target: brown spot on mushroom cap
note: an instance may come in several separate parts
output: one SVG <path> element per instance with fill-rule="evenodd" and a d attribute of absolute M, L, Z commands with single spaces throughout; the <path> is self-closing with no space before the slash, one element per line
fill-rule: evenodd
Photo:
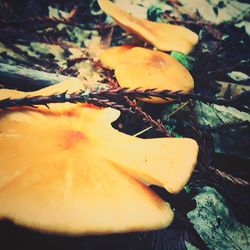
<path fill-rule="evenodd" d="M 70 130 L 66 130 L 68 131 L 63 132 L 62 144 L 62 148 L 67 150 L 72 148 L 77 144 L 84 140 L 87 142 L 87 138 L 82 132 L 78 131 Z"/>
<path fill-rule="evenodd" d="M 108 0 L 98 0 L 99 6 L 119 24 L 123 29 L 129 33 L 133 33 L 140 37 L 144 40 L 152 44 L 160 50 L 167 51 L 173 51 L 171 50 L 179 51 L 185 54 L 189 53 L 198 41 L 198 37 L 195 33 L 188 29 L 182 26 L 155 22 L 150 21 L 136 18 L 119 8 L 115 4 Z"/>

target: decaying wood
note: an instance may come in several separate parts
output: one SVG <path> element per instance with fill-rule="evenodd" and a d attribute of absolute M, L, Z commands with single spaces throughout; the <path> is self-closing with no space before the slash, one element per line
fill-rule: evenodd
<path fill-rule="evenodd" d="M 6 64 L 0 63 L 0 78 L 1 80 L 0 84 L 5 87 L 8 88 L 16 88 L 20 90 L 34 90 L 54 84 L 60 82 L 69 78 L 68 76 L 61 75 L 53 73 L 49 73 L 32 69 L 19 66 L 8 65 Z"/>

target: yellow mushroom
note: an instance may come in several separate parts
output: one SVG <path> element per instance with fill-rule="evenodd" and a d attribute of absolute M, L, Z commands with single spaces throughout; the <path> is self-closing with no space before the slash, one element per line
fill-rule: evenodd
<path fill-rule="evenodd" d="M 127 87 L 132 89 L 137 88 L 147 89 L 152 88 L 156 88 L 159 90 L 165 90 L 176 91 L 180 90 L 184 93 L 192 91 L 194 87 L 194 82 L 192 77 L 188 70 L 178 61 L 164 52 L 156 51 L 139 47 L 134 47 L 124 50 L 123 47 L 120 51 L 118 46 L 106 50 L 101 57 L 102 62 L 115 70 L 115 75 L 120 86 L 123 87 Z M 163 103 L 168 101 L 159 98 L 145 99 L 142 101 L 154 103 Z M 118 52 L 121 55 L 118 57 Z M 114 52 L 115 56 L 112 56 Z"/>
<path fill-rule="evenodd" d="M 136 34 L 137 36 L 150 43 L 160 50 L 167 51 L 178 51 L 187 54 L 190 52 L 198 41 L 198 37 L 195 33 L 188 29 L 182 26 L 162 23 L 159 23 L 137 18 L 133 16 L 116 6 L 115 4 L 108 0 L 98 0 L 99 5 L 101 9 L 113 18 L 117 23 L 120 26 L 129 33 Z"/>
<path fill-rule="evenodd" d="M 195 140 L 178 138 L 141 139 L 124 134 L 112 128 L 111 124 L 119 115 L 119 111 L 110 108 L 106 109 L 96 107 L 91 105 L 57 104 L 50 104 L 50 109 L 25 107 L 20 107 L 0 111 L 0 202 L 0 218 L 10 220 L 17 224 L 48 232 L 60 233 L 73 235 L 86 234 L 103 234 L 117 232 L 124 232 L 159 229 L 168 226 L 173 218 L 173 213 L 167 203 L 162 200 L 148 188 L 146 184 L 156 184 L 164 187 L 171 192 L 177 192 L 181 190 L 190 177 L 196 162 L 198 147 Z"/>

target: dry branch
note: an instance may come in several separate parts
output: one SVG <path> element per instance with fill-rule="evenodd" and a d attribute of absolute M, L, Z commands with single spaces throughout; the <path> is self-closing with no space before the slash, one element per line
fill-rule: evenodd
<path fill-rule="evenodd" d="M 16 88 L 24 90 L 33 90 L 37 89 L 58 83 L 69 78 L 69 77 L 62 75 L 35 70 L 19 66 L 8 65 L 6 64 L 0 63 L 0 84 L 6 87 L 7 88 Z"/>

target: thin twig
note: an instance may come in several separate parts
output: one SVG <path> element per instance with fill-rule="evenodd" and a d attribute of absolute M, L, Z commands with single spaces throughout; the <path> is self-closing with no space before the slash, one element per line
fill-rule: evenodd
<path fill-rule="evenodd" d="M 123 96 L 123 98 L 130 108 L 132 110 L 137 114 L 137 116 L 141 118 L 144 122 L 151 125 L 150 127 L 154 128 L 158 131 L 165 135 L 167 137 L 171 137 L 170 133 L 168 131 L 165 127 L 160 120 L 156 120 L 151 117 L 150 115 L 143 111 L 139 105 L 137 104 L 136 100 L 133 100 L 133 101 L 128 98 L 128 96 Z M 114 79 L 111 79 L 109 76 L 109 84 L 112 88 L 116 89 L 120 87 L 118 82 Z M 137 135 L 141 134 L 147 131 L 148 129 L 145 130 L 138 133 L 137 134 Z"/>
<path fill-rule="evenodd" d="M 156 97 L 160 98 L 164 100 L 175 99 L 175 102 L 179 103 L 188 101 L 189 100 L 193 100 L 200 101 L 205 103 L 212 104 L 222 105 L 228 107 L 233 107 L 241 111 L 248 112 L 250 111 L 250 107 L 246 104 L 239 102 L 239 100 L 242 96 L 243 95 L 250 95 L 250 92 L 246 91 L 236 97 L 234 97 L 230 99 L 221 98 L 217 98 L 213 96 L 204 95 L 199 93 L 183 93 L 180 91 L 170 92 L 172 91 L 167 90 L 147 89 L 144 90 L 139 88 L 134 89 L 122 88 L 118 88 L 116 89 L 112 89 L 104 91 L 102 93 L 98 93 L 102 95 L 103 96 L 109 97 L 118 95 L 127 96 L 130 98 L 147 98 L 151 99 L 152 97 Z"/>
<path fill-rule="evenodd" d="M 118 101 L 122 95 L 122 97 L 126 96 L 131 99 L 140 98 L 148 98 L 157 97 L 165 100 L 169 100 L 170 98 L 174 98 L 179 103 L 190 100 L 195 100 L 200 101 L 211 104 L 223 105 L 227 107 L 233 107 L 241 111 L 248 112 L 250 111 L 250 107 L 243 103 L 239 102 L 240 98 L 249 94 L 247 91 L 236 97 L 230 99 L 218 98 L 210 96 L 206 96 L 201 94 L 196 94 L 190 93 L 186 94 L 179 92 L 181 91 L 172 92 L 168 90 L 159 91 L 155 89 L 145 89 L 147 90 L 138 89 L 116 88 L 118 89 L 98 90 L 89 93 L 89 97 L 94 98 L 107 99 L 112 100 L 117 99 Z M 68 98 L 64 100 L 65 99 L 60 99 L 60 102 L 75 101 L 82 101 L 83 92 L 79 93 L 74 93 L 72 101 Z M 8 105 L 13 106 L 20 106 L 21 100 L 17 100 L 17 104 L 14 102 L 8 102 Z M 0 101 L 0 107 L 3 105 L 7 105 L 6 102 Z M 48 97 L 47 102 L 49 103 L 52 99 Z M 28 98 L 26 98 L 26 102 L 28 102 Z M 8 106 L 3 106 L 6 107 Z"/>
<path fill-rule="evenodd" d="M 140 131 L 133 135 L 135 137 L 136 137 L 144 133 L 153 128 L 153 126 L 151 126 L 144 129 L 145 130 Z"/>
<path fill-rule="evenodd" d="M 144 120 L 143 121 L 149 124 L 155 128 L 160 132 L 164 134 L 165 134 L 166 137 L 171 137 L 170 133 L 169 133 L 160 120 L 155 120 L 149 115 L 140 108 L 135 101 L 131 101 L 126 95 L 124 98 L 129 105 L 138 115 L 140 117 Z"/>
<path fill-rule="evenodd" d="M 209 167 L 209 169 L 210 169 L 217 175 L 231 182 L 231 183 L 243 186 L 250 186 L 250 183 L 238 177 L 235 177 L 220 170 L 216 169 L 212 168 L 214 167 Z"/>
<path fill-rule="evenodd" d="M 167 115 L 165 119 L 168 119 L 169 118 L 182 109 L 188 104 L 188 101 L 186 102 L 180 106 L 178 108 L 168 115 Z"/>

